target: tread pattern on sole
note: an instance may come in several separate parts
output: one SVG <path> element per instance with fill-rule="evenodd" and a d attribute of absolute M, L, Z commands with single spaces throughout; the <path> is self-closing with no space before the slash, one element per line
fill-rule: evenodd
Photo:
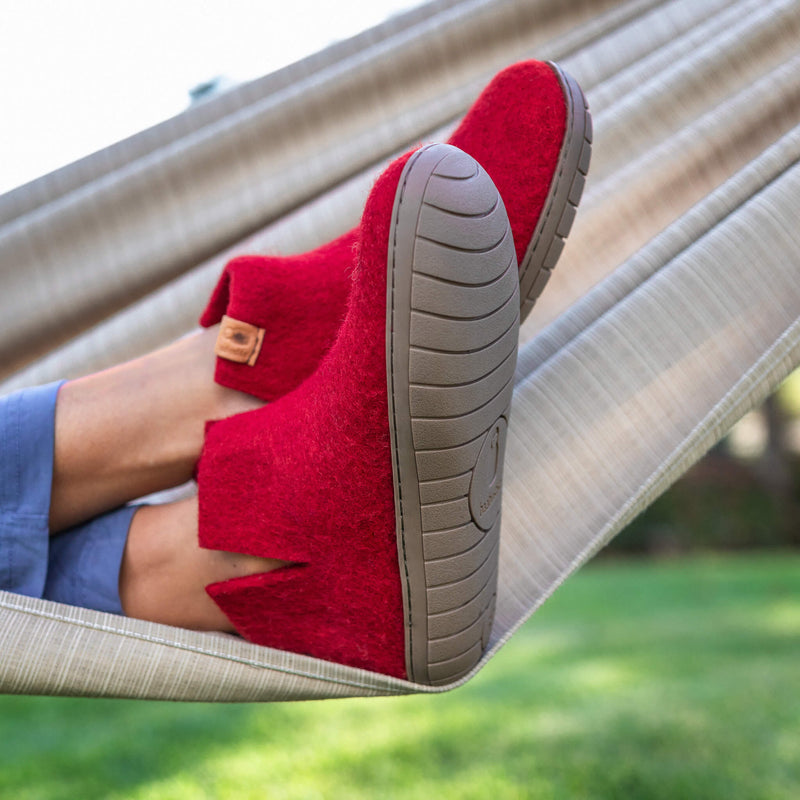
<path fill-rule="evenodd" d="M 494 614 L 499 543 L 503 451 L 512 393 L 519 323 L 518 272 L 508 220 L 500 196 L 487 174 L 471 157 L 448 145 L 433 145 L 418 152 L 420 165 L 409 162 L 405 169 L 423 174 L 415 189 L 400 180 L 392 242 L 399 248 L 402 237 L 411 238 L 406 255 L 395 253 L 395 268 L 401 281 L 403 257 L 410 260 L 407 321 L 403 320 L 402 288 L 393 284 L 387 299 L 387 353 L 391 353 L 390 415 L 396 459 L 395 493 L 398 516 L 398 543 L 405 602 L 407 669 L 410 680 L 435 685 L 456 681 L 476 665 L 488 644 Z"/>
<path fill-rule="evenodd" d="M 551 61 L 552 67 L 564 91 L 567 113 L 566 131 L 552 183 L 540 218 L 520 266 L 521 321 L 525 320 L 547 283 L 564 247 L 565 241 L 571 229 L 584 188 L 591 159 L 593 133 L 591 116 L 586 99 L 576 80 Z"/>

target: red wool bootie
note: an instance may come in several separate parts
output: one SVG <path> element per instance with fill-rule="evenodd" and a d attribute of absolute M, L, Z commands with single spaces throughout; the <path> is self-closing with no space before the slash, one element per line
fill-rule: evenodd
<path fill-rule="evenodd" d="M 552 63 L 528 61 L 512 65 L 498 74 L 477 99 L 449 141 L 482 164 L 502 195 L 511 224 L 520 272 L 521 319 L 527 316 L 548 280 L 562 250 L 580 200 L 591 155 L 592 127 L 585 99 L 576 81 Z M 219 340 L 216 381 L 271 401 L 291 390 L 312 373 L 334 340 L 344 314 L 351 281 L 356 230 L 321 248 L 301 256 L 286 258 L 248 256 L 229 262 L 200 321 L 206 327 L 222 322 Z"/>
<path fill-rule="evenodd" d="M 518 271 L 512 235 L 502 200 L 485 171 L 470 157 L 450 145 L 430 145 L 391 164 L 373 188 L 362 218 L 347 312 L 335 342 L 314 374 L 297 389 L 263 408 L 209 424 L 198 471 L 201 546 L 294 562 L 278 570 L 210 585 L 206 590 L 244 637 L 253 642 L 427 684 L 444 684 L 461 677 L 477 664 L 488 643 L 495 602 L 504 448 L 512 394 L 519 321 Z"/>

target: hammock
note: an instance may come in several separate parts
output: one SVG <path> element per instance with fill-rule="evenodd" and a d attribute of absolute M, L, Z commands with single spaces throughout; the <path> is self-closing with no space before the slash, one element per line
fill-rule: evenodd
<path fill-rule="evenodd" d="M 219 96 L 151 129 L 0 197 L 0 365 L 0 392 L 88 372 L 147 351 L 190 330 L 223 264 L 233 254 L 250 251 L 291 253 L 312 248 L 356 224 L 371 181 L 391 155 L 419 141 L 442 139 L 496 71 L 527 56 L 560 61 L 585 87 L 595 120 L 594 160 L 579 216 L 555 275 L 522 332 L 507 458 L 498 605 L 491 643 L 479 669 L 564 579 L 670 485 L 747 411 L 764 399 L 800 360 L 800 0 L 590 0 L 436 0 L 292 66 Z M 231 636 L 192 632 L 0 592 L 0 692 L 217 701 L 262 701 L 442 691 L 255 645 Z"/>

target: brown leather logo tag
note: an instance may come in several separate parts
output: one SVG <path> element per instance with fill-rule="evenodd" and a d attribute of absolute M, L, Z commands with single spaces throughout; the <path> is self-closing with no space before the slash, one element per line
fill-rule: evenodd
<path fill-rule="evenodd" d="M 215 347 L 216 355 L 227 360 L 252 366 L 256 363 L 263 342 L 264 330 L 253 325 L 223 315 Z"/>

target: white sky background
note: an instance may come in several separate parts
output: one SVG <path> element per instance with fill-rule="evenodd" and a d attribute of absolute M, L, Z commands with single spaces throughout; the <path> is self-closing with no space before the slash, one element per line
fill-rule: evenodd
<path fill-rule="evenodd" d="M 240 82 L 258 77 L 380 22 L 390 15 L 419 4 L 420 0 L 162 0 L 0 0 L 0 189 L 2 193 L 180 112 L 188 105 L 190 88 L 221 74 Z"/>

